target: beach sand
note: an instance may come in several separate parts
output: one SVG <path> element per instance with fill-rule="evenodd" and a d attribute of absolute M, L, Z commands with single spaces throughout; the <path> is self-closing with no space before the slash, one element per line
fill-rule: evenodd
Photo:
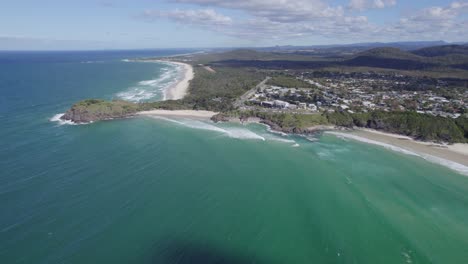
<path fill-rule="evenodd" d="M 168 87 L 164 93 L 164 100 L 178 100 L 184 98 L 188 91 L 189 86 L 190 82 L 194 77 L 194 73 L 193 68 L 190 64 L 179 62 L 167 60 L 144 60 L 144 62 L 160 62 L 174 64 L 182 67 L 182 70 L 180 76 L 175 84 Z"/>
<path fill-rule="evenodd" d="M 417 154 L 425 158 L 430 159 L 433 157 L 454 162 L 468 167 L 468 144 L 460 144 L 448 145 L 417 141 L 409 137 L 367 129 L 358 129 L 350 132 L 340 133 L 335 134 L 347 134 L 352 135 L 374 141 L 394 146 Z"/>
<path fill-rule="evenodd" d="M 138 115 L 153 117 L 175 117 L 192 118 L 199 119 L 210 120 L 211 117 L 217 114 L 216 112 L 199 110 L 149 110 L 151 111 L 147 111 L 139 112 Z"/>
<path fill-rule="evenodd" d="M 183 68 L 182 75 L 180 81 L 179 81 L 174 85 L 168 88 L 165 92 L 165 99 L 168 100 L 177 100 L 181 99 L 187 94 L 190 82 L 194 77 L 193 67 L 191 65 L 184 63 L 169 61 L 164 61 L 184 67 Z"/>

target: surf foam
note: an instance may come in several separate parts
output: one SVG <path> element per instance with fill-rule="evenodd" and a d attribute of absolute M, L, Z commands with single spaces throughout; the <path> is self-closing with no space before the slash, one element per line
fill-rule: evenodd
<path fill-rule="evenodd" d="M 69 120 L 62 120 L 61 117 L 66 113 L 60 113 L 53 116 L 53 117 L 48 120 L 52 122 L 56 122 L 60 125 L 77 125 L 77 124 Z"/>
<path fill-rule="evenodd" d="M 245 139 L 260 140 L 265 141 L 265 138 L 247 129 L 243 128 L 223 128 L 204 122 L 196 120 L 178 119 L 174 119 L 163 117 L 151 117 L 153 118 L 160 119 L 181 125 L 187 127 L 195 129 L 211 131 L 217 132 L 225 135 L 231 138 L 241 139 Z"/>
<path fill-rule="evenodd" d="M 166 66 L 161 69 L 162 73 L 158 78 L 149 80 L 144 80 L 137 83 L 136 85 L 129 88 L 126 91 L 118 93 L 116 96 L 124 100 L 135 102 L 147 101 L 154 98 L 159 95 L 162 95 L 164 101 L 166 98 L 165 94 L 167 89 L 173 85 L 178 81 L 178 76 L 180 72 L 180 68 L 178 65 L 165 63 L 160 63 Z"/>
<path fill-rule="evenodd" d="M 413 152 L 393 145 L 372 140 L 358 136 L 343 133 L 327 131 L 329 132 L 324 132 L 339 137 L 346 138 L 366 143 L 381 146 L 387 149 L 405 154 L 419 157 L 424 159 L 430 162 L 438 164 L 447 167 L 464 175 L 468 176 L 468 167 L 462 164 L 427 154 Z"/>

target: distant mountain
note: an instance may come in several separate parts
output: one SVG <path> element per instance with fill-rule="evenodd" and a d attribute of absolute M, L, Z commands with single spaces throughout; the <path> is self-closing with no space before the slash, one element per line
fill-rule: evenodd
<path fill-rule="evenodd" d="M 385 43 L 381 42 L 365 43 L 361 43 L 346 45 L 351 47 L 356 46 L 373 48 L 384 47 L 389 47 L 398 48 L 404 50 L 410 50 L 419 49 L 427 47 L 445 45 L 448 43 L 444 41 L 409 41 L 407 42 L 393 42 Z"/>
<path fill-rule="evenodd" d="M 444 45 L 419 49 L 411 52 L 392 47 L 378 48 L 372 49 L 358 53 L 344 60 L 344 64 L 350 66 L 358 66 L 386 68 L 405 70 L 423 70 L 436 67 L 467 69 L 468 67 L 468 45 Z"/>
<path fill-rule="evenodd" d="M 444 45 L 442 46 L 436 46 L 419 49 L 412 52 L 412 53 L 420 56 L 429 57 L 443 56 L 450 55 L 458 54 L 463 55 L 468 55 L 468 45 Z"/>
<path fill-rule="evenodd" d="M 253 67 L 269 69 L 316 69 L 328 67 L 338 67 L 342 66 L 359 67 L 379 68 L 412 71 L 410 70 L 425 71 L 437 71 L 452 72 L 460 70 L 468 70 L 468 45 L 444 45 L 410 51 L 392 47 L 381 47 L 369 49 L 360 52 L 342 53 L 338 55 L 327 50 L 323 51 L 319 54 L 304 50 L 295 52 L 267 52 L 263 51 L 242 49 L 238 50 L 232 50 L 227 52 L 203 54 L 197 56 L 197 61 L 203 63 L 241 67 Z"/>
<path fill-rule="evenodd" d="M 424 58 L 420 56 L 411 53 L 400 49 L 399 48 L 389 47 L 383 47 L 381 48 L 376 48 L 372 49 L 359 53 L 354 56 L 355 57 L 353 58 L 366 56 L 367 57 L 386 58 L 395 59 L 416 60 L 424 60 Z"/>
<path fill-rule="evenodd" d="M 347 44 L 317 45 L 303 46 L 293 46 L 289 45 L 283 46 L 266 47 L 262 48 L 252 48 L 260 51 L 281 52 L 291 52 L 306 51 L 318 53 L 347 52 L 358 52 L 370 49 L 382 47 L 389 47 L 398 48 L 404 50 L 414 50 L 423 48 L 427 47 L 436 46 L 446 45 L 448 43 L 444 41 L 411 41 L 407 42 L 391 42 L 387 43 L 381 42 L 357 43 Z"/>
<path fill-rule="evenodd" d="M 387 68 L 403 70 L 417 70 L 430 68 L 436 66 L 436 63 L 432 62 L 426 58 L 411 53 L 397 48 L 386 47 L 384 48 L 377 48 L 365 51 L 357 54 L 348 59 L 346 59 L 343 63 L 348 66 L 373 67 L 383 68 Z"/>

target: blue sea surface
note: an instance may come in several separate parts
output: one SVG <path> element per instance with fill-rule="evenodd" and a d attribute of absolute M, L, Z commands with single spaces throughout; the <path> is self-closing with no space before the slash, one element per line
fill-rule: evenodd
<path fill-rule="evenodd" d="M 318 136 L 313 142 L 301 137 L 274 134 L 262 125 L 216 124 L 205 121 L 185 119 L 157 119 L 146 117 L 100 122 L 84 125 L 67 125 L 53 120 L 77 101 L 88 98 L 119 99 L 138 101 L 162 100 L 164 90 L 177 76 L 177 67 L 169 64 L 128 62 L 123 59 L 190 53 L 194 50 L 149 50 L 141 51 L 53 52 L 0 52 L 0 263 L 358 263 L 468 263 L 468 177 L 418 157 L 390 151 L 384 148 L 327 135 Z"/>

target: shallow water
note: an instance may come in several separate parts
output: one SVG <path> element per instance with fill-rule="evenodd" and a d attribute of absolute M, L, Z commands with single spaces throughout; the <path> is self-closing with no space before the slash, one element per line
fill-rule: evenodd
<path fill-rule="evenodd" d="M 468 178 L 440 165 L 430 163 L 419 157 L 391 151 L 381 147 L 338 138 L 332 135 L 322 135 L 314 142 L 298 137 L 273 134 L 261 125 L 216 124 L 186 119 L 157 119 L 145 117 L 72 126 L 49 121 L 53 116 L 64 111 L 76 100 L 91 97 L 111 99 L 144 81 L 157 79 L 161 73 L 157 64 L 122 62 L 120 58 L 101 58 L 101 63 L 43 62 L 0 63 L 0 123 L 0 257 L 1 263 L 436 263 L 468 263 Z"/>

